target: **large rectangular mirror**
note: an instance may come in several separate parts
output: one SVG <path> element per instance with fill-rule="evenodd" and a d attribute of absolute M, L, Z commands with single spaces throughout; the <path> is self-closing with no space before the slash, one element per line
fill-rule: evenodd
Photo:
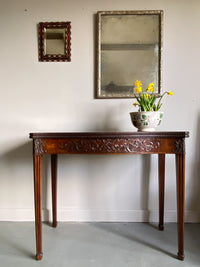
<path fill-rule="evenodd" d="M 60 62 L 65 61 L 71 61 L 71 26 L 70 22 L 43 22 L 39 23 L 39 60 L 42 61 L 56 61 Z"/>
<path fill-rule="evenodd" d="M 147 88 L 149 83 L 154 83 L 155 93 L 160 94 L 161 90 L 161 61 L 162 39 L 162 17 L 163 11 L 159 10 L 154 11 L 100 11 L 97 13 L 98 19 L 97 74 L 97 90 L 96 94 L 97 98 L 130 98 L 134 97 L 134 82 L 137 80 L 141 80 L 143 85 L 143 89 Z"/>

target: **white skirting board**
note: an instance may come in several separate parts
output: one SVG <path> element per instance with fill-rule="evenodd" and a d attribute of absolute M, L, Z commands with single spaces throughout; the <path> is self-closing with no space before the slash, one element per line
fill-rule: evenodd
<path fill-rule="evenodd" d="M 144 210 L 80 210 L 61 208 L 57 210 L 58 216 L 58 221 L 67 222 L 158 222 L 158 210 L 148 210 L 150 211 Z M 0 221 L 34 221 L 34 209 L 0 209 Z M 185 210 L 185 222 L 196 223 L 200 223 L 200 211 Z M 177 214 L 176 210 L 165 210 L 164 221 L 167 222 L 177 222 Z M 43 209 L 42 212 L 43 217 L 43 221 L 51 221 L 52 216 L 52 212 L 47 209 Z"/>

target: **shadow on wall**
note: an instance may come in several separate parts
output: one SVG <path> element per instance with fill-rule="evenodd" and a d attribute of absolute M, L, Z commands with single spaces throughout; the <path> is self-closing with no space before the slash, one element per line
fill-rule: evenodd
<path fill-rule="evenodd" d="M 20 203 L 23 203 L 25 197 L 28 191 L 27 185 L 30 181 L 29 182 L 30 175 L 28 175 L 27 169 L 30 169 L 31 163 L 31 142 L 27 142 L 7 151 L 0 156 L 0 202 L 1 208 L 9 208 L 7 207 L 16 208 L 22 208 Z M 24 190 L 26 190 L 24 195 Z M 11 211 L 12 214 L 12 208 Z"/>
<path fill-rule="evenodd" d="M 59 201 L 66 210 L 70 203 L 76 203 L 76 208 L 87 211 L 86 217 L 82 214 L 77 215 L 78 220 L 84 221 L 84 218 L 96 221 L 113 221 L 115 217 L 117 221 L 130 219 L 130 221 L 140 220 L 145 221 L 149 221 L 148 203 L 149 201 L 149 191 L 150 155 L 125 155 L 59 155 L 58 184 L 58 190 L 60 193 L 57 197 L 66 196 L 65 199 L 59 199 Z M 140 204 L 136 209 L 135 201 Z M 128 212 L 134 211 L 133 215 Z M 138 210 L 143 212 L 138 214 Z M 119 215 L 123 215 L 120 219 Z M 136 215 L 140 217 L 135 217 Z"/>
<path fill-rule="evenodd" d="M 23 181 L 25 176 L 26 180 L 28 177 L 24 174 L 27 174 L 26 170 L 28 167 L 29 169 L 32 162 L 32 149 L 31 142 L 27 142 L 11 149 L 0 156 L 0 177 L 1 185 L 10 183 L 11 188 L 16 184 L 14 183 L 19 183 Z M 20 175 L 20 180 L 19 178 Z"/>
<path fill-rule="evenodd" d="M 140 159 L 139 160 L 142 160 L 142 164 L 140 167 L 142 170 L 140 180 L 141 188 L 140 199 L 141 207 L 142 211 L 145 211 L 142 221 L 149 222 L 150 217 L 149 216 L 149 210 L 148 212 L 149 204 L 148 206 L 149 200 L 150 181 L 151 163 L 151 155 L 140 155 Z M 101 123 L 97 121 L 95 127 L 94 131 L 111 131 L 115 132 L 120 131 L 120 129 L 119 124 L 117 124 L 113 123 L 113 110 L 108 110 L 108 111 L 105 115 L 105 117 L 102 125 Z M 134 162 L 138 165 L 136 162 L 136 158 L 137 156 L 137 160 L 139 155 L 129 155 L 133 158 L 133 162 Z M 138 166 L 136 166 L 135 167 L 135 172 L 133 176 L 133 178 L 138 173 Z M 133 195 L 134 193 L 134 181 L 133 179 L 133 184 L 130 186 L 133 186 Z M 119 111 L 115 113 L 120 113 L 120 108 Z M 122 157 L 124 156 L 119 156 Z"/>
<path fill-rule="evenodd" d="M 18 200 L 21 199 L 19 202 L 21 203 L 23 198 L 23 190 L 26 190 L 26 185 L 29 189 L 32 185 L 32 192 L 34 192 L 33 184 L 34 186 L 33 177 L 33 164 L 32 147 L 32 143 L 33 142 L 29 141 L 18 146 L 8 151 L 0 156 L 0 181 L 1 189 L 3 193 L 0 198 L 5 203 L 10 204 L 9 199 L 13 191 L 16 199 L 14 200 L 12 195 L 12 201 L 16 201 L 14 202 L 18 204 Z M 43 164 L 43 207 L 46 207 L 47 197 L 47 176 L 48 170 L 47 157 L 44 157 Z M 29 199 L 34 198 L 34 194 L 32 194 Z M 30 203 L 31 205 L 31 200 Z"/>
<path fill-rule="evenodd" d="M 77 193 L 82 187 L 80 200 L 89 207 L 91 206 L 91 201 L 96 201 L 97 206 L 102 200 L 102 195 L 105 188 L 109 194 L 108 186 L 111 190 L 119 188 L 119 184 L 130 186 L 133 191 L 137 189 L 134 186 L 134 178 L 141 179 L 140 184 L 141 184 L 140 201 L 142 210 L 148 210 L 149 190 L 150 157 L 150 155 L 125 155 L 125 157 L 121 155 L 110 156 L 94 155 L 96 156 L 86 155 L 85 156 L 77 155 L 71 156 L 65 155 L 59 164 L 58 175 L 64 171 L 65 181 L 68 176 L 69 181 L 73 182 L 70 178 L 77 166 L 82 166 L 86 172 L 85 175 L 80 173 L 82 182 L 82 186 L 77 189 Z M 1 189 L 3 193 L 0 197 L 3 203 L 7 203 L 10 205 L 19 203 L 23 203 L 24 194 L 28 193 L 23 191 L 27 189 L 32 191 L 32 195 L 29 197 L 31 206 L 34 198 L 33 167 L 32 140 L 14 148 L 4 154 L 0 158 L 0 179 Z M 50 155 L 45 155 L 43 158 L 43 184 L 42 203 L 43 209 L 48 210 L 48 199 L 51 199 L 50 180 Z M 100 128 L 95 128 L 94 131 L 101 130 L 107 131 L 111 129 L 116 132 L 118 130 L 114 127 L 113 129 L 109 121 L 109 117 L 105 122 L 104 127 Z M 115 190 L 113 191 L 113 202 L 110 207 L 115 206 L 115 200 L 120 201 L 120 197 L 124 197 L 122 193 Z M 108 204 L 112 201 L 109 195 L 107 193 L 107 199 L 101 203 L 106 206 Z M 107 177 L 101 177 L 102 168 L 107 170 Z M 138 173 L 138 167 L 142 168 L 142 172 L 139 172 L 141 177 L 135 177 Z M 98 190 L 99 186 L 103 191 L 100 190 L 95 191 L 95 186 Z M 134 196 L 132 202 L 134 207 Z M 88 194 L 91 198 L 87 199 Z M 48 213 L 45 218 L 49 217 Z M 74 170 L 70 169 L 74 166 Z M 97 191 L 99 195 L 99 201 L 98 198 Z M 147 217 L 144 221 L 148 221 Z M 92 187 L 94 190 L 90 191 Z M 142 165 L 140 163 L 142 159 Z M 13 191 L 15 193 L 11 195 Z M 124 170 L 120 168 L 125 168 Z"/>
<path fill-rule="evenodd" d="M 84 156 L 81 161 L 86 162 L 88 170 L 88 177 L 85 177 L 84 181 L 85 187 L 85 191 L 83 195 L 90 195 L 92 199 L 93 203 L 98 203 L 98 196 L 97 191 L 101 195 L 99 188 L 102 188 L 102 191 L 106 190 L 109 186 L 115 188 L 115 185 L 121 183 L 128 185 L 127 192 L 128 193 L 131 186 L 133 196 L 136 190 L 134 182 L 134 178 L 139 179 L 140 187 L 141 191 L 139 195 L 140 201 L 139 200 L 140 205 L 139 209 L 143 210 L 142 221 L 149 222 L 149 210 L 148 212 L 149 204 L 150 177 L 151 167 L 151 155 L 134 155 L 128 154 L 124 156 L 122 155 L 107 155 L 102 158 L 102 155 L 95 155 L 94 157 L 88 156 Z M 109 132 L 120 132 L 120 118 L 125 119 L 121 113 L 121 106 L 119 105 L 116 107 L 106 107 L 106 112 L 105 109 L 102 113 L 99 120 L 97 114 L 97 119 L 92 125 L 91 131 L 100 132 L 98 131 Z M 112 210 L 113 204 L 111 200 L 105 199 L 104 204 L 106 208 L 109 203 Z M 99 173 L 103 173 L 102 170 L 106 170 L 105 173 L 110 173 L 110 177 L 100 177 Z M 132 159 L 133 165 L 126 165 L 124 161 L 131 162 L 125 157 L 131 157 Z M 113 196 L 118 202 L 123 195 L 119 194 L 115 197 L 115 192 L 113 192 Z M 83 199 L 83 202 L 87 201 L 86 205 L 90 207 L 91 199 Z M 125 184 L 130 182 L 125 180 L 130 178 L 131 175 L 132 179 L 131 184 Z M 120 157 L 121 161 L 116 159 L 115 157 Z M 120 165 L 123 169 L 117 168 L 119 167 L 115 165 Z M 98 182 L 95 182 L 96 178 L 100 178 Z M 79 156 L 78 158 L 74 157 L 75 160 L 80 160 Z M 93 193 L 91 192 L 91 188 L 94 188 Z M 108 222 L 110 218 L 108 214 Z M 96 186 L 97 192 L 95 189 Z M 134 202 L 134 195 L 133 200 Z"/>
<path fill-rule="evenodd" d="M 6 152 L 2 155 L 0 157 L 1 160 L 5 160 L 10 162 L 10 164 L 18 162 L 25 162 L 30 160 L 32 155 L 32 145 L 31 141 L 27 142 L 26 142 L 18 146 L 13 148 Z"/>
<path fill-rule="evenodd" d="M 148 202 L 149 204 L 149 187 L 150 171 L 151 155 L 134 155 L 129 154 L 125 155 L 72 155 L 59 155 L 58 173 L 60 177 L 59 181 L 64 185 L 60 190 L 60 195 L 66 195 L 64 192 L 65 188 L 71 189 L 71 193 L 74 190 L 74 197 L 70 198 L 69 193 L 65 200 L 58 199 L 58 202 L 62 203 L 62 206 L 67 208 L 70 202 L 74 201 L 80 208 L 89 208 L 87 217 L 92 219 L 99 218 L 106 221 L 112 220 L 113 216 L 109 212 L 104 214 L 104 218 L 101 217 L 101 211 L 98 215 L 98 209 L 103 209 L 107 211 L 115 209 L 128 210 L 135 210 L 134 194 L 139 195 L 139 200 L 136 202 L 141 204 L 137 209 L 142 210 L 143 221 L 149 221 Z M 120 132 L 120 122 L 113 120 L 113 109 L 106 107 L 108 108 L 101 113 L 100 120 L 97 113 L 93 115 L 97 118 L 89 127 L 90 131 L 98 132 L 100 131 L 104 132 L 108 131 L 113 132 Z M 139 194 L 136 187 L 137 181 L 138 179 L 140 185 L 138 188 Z M 118 107 L 114 114 L 120 113 L 120 109 Z M 118 191 L 120 183 L 123 190 Z M 130 195 L 130 188 L 132 188 L 132 198 Z M 85 132 L 89 129 L 86 127 Z M 132 204 L 134 208 L 130 208 Z M 94 212 L 95 214 L 95 218 L 93 218 Z M 69 202 L 66 200 L 69 197 Z M 120 198 L 123 200 L 120 203 Z"/>
<path fill-rule="evenodd" d="M 149 187 L 150 183 L 149 179 L 150 181 L 151 163 L 151 155 L 141 155 L 143 156 L 142 171 L 141 183 L 141 187 L 143 191 L 141 193 L 141 197 L 142 209 L 145 211 L 147 211 L 145 218 L 143 218 L 143 221 L 148 222 L 150 221 L 149 213 L 148 209 L 149 197 L 149 192 L 150 188 Z"/>
<path fill-rule="evenodd" d="M 89 127 L 89 131 L 100 132 L 116 132 L 120 131 L 120 124 L 118 121 L 114 121 L 114 118 L 118 112 L 118 110 L 112 108 L 107 107 L 106 110 L 102 111 L 101 114 L 97 113 L 93 113 L 92 118 L 92 124 L 91 121 L 85 130 L 87 132 Z"/>
<path fill-rule="evenodd" d="M 196 208 L 199 212 L 200 213 L 199 205 L 200 199 L 200 139 L 199 135 L 200 131 L 200 112 L 199 114 L 197 124 L 197 128 L 196 139 L 194 142 L 194 146 L 195 148 L 193 154 L 192 152 L 193 161 L 194 161 L 192 170 L 191 171 L 189 177 L 186 177 L 186 190 L 189 191 L 188 194 L 190 197 L 190 199 L 186 199 L 187 203 L 188 203 L 187 208 L 189 210 L 194 210 L 196 206 Z M 187 157 L 187 150 L 186 152 L 186 159 Z M 197 219 L 200 219 L 200 215 L 198 215 L 199 218 Z"/>

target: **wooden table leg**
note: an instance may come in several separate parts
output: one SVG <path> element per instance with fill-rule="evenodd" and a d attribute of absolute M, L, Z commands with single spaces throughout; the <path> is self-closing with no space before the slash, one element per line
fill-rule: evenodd
<path fill-rule="evenodd" d="M 36 243 L 36 258 L 37 260 L 41 260 L 43 256 L 42 247 L 42 155 L 34 155 L 34 186 L 35 206 L 35 223 Z"/>
<path fill-rule="evenodd" d="M 158 157 L 159 176 L 159 230 L 164 230 L 164 199 L 165 181 L 165 154 L 159 154 Z"/>
<path fill-rule="evenodd" d="M 178 230 L 178 259 L 180 260 L 184 260 L 184 212 L 185 192 L 185 155 L 183 154 L 176 154 L 176 162 L 177 182 L 177 210 Z"/>
<path fill-rule="evenodd" d="M 52 154 L 51 157 L 51 167 L 52 183 L 52 209 L 53 219 L 52 226 L 55 227 L 57 226 L 57 154 Z"/>

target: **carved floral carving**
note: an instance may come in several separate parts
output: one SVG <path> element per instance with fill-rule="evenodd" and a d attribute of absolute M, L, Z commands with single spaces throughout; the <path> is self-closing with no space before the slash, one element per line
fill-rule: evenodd
<path fill-rule="evenodd" d="M 181 154 L 185 153 L 185 144 L 184 139 L 180 139 L 176 141 L 174 141 L 175 150 L 174 148 L 173 152 L 176 153 Z"/>
<path fill-rule="evenodd" d="M 146 139 L 135 139 L 127 138 L 129 139 L 119 138 L 111 138 L 101 139 L 95 138 L 90 140 L 86 139 L 74 139 L 66 141 L 60 142 L 58 145 L 59 149 L 63 150 L 67 152 L 86 153 L 121 153 L 142 152 L 149 152 L 156 149 L 160 146 L 160 142 L 156 140 Z"/>
<path fill-rule="evenodd" d="M 44 150 L 45 145 L 45 141 L 44 141 L 40 139 L 35 139 L 34 142 L 34 153 L 37 154 L 42 154 L 46 152 L 46 150 Z"/>

